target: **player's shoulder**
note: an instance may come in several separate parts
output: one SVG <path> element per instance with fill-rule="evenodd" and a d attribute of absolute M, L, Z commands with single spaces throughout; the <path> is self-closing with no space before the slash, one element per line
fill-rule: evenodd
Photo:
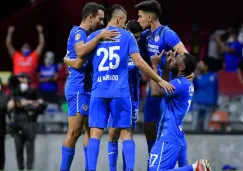
<path fill-rule="evenodd" d="M 100 29 L 98 30 L 97 30 L 91 33 L 88 37 L 88 39 L 91 39 L 95 37 L 103 30 L 105 29 Z"/>
<path fill-rule="evenodd" d="M 151 30 L 147 29 L 145 30 L 141 33 L 141 37 L 145 37 L 151 32 L 149 31 Z"/>
<path fill-rule="evenodd" d="M 182 88 L 191 87 L 189 86 L 193 85 L 193 83 L 185 77 L 177 77 L 173 79 L 170 81 L 170 85 L 171 84 L 177 88 Z"/>
<path fill-rule="evenodd" d="M 77 34 L 81 35 L 85 35 L 86 36 L 88 31 L 78 26 L 73 26 L 73 27 L 70 32 L 71 37 L 73 35 L 79 35 Z"/>

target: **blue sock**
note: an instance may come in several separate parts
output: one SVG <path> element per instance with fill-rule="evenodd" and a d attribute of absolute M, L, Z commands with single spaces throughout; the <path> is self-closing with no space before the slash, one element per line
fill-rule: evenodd
<path fill-rule="evenodd" d="M 88 163 L 89 171 L 95 171 L 96 169 L 98 157 L 100 145 L 100 141 L 99 139 L 91 138 L 90 138 L 88 142 Z"/>
<path fill-rule="evenodd" d="M 117 170 L 117 166 L 118 152 L 118 142 L 108 142 L 108 153 L 109 165 L 110 171 L 115 171 Z"/>
<path fill-rule="evenodd" d="M 62 159 L 61 166 L 60 170 L 63 171 L 69 171 L 72 163 L 73 158 L 75 153 L 75 149 L 74 148 L 70 148 L 63 146 L 62 147 Z"/>
<path fill-rule="evenodd" d="M 85 161 L 85 171 L 88 171 L 88 153 L 87 149 L 88 147 L 87 146 L 83 146 L 84 153 Z"/>
<path fill-rule="evenodd" d="M 132 171 L 134 170 L 135 160 L 135 142 L 132 140 L 127 140 L 123 141 L 123 150 L 126 166 L 126 171 Z"/>
<path fill-rule="evenodd" d="M 148 150 L 149 155 L 150 153 L 150 152 L 152 148 L 155 143 L 156 140 L 147 140 Z"/>
<path fill-rule="evenodd" d="M 126 164 L 124 156 L 124 152 L 122 152 L 123 165 L 123 171 L 126 171 Z"/>

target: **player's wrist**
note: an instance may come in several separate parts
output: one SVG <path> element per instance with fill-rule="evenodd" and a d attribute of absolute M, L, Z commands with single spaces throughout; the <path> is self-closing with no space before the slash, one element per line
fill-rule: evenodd
<path fill-rule="evenodd" d="M 158 64 L 152 64 L 152 68 L 155 72 L 155 69 L 157 72 Z"/>

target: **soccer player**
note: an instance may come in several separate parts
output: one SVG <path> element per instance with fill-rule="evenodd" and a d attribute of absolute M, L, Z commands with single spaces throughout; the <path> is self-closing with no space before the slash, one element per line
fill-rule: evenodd
<path fill-rule="evenodd" d="M 69 77 L 68 77 L 65 89 L 65 94 L 68 104 L 68 122 L 69 126 L 67 134 L 62 147 L 62 160 L 60 170 L 63 171 L 69 171 L 71 166 L 75 151 L 75 145 L 77 140 L 81 134 L 83 126 L 85 126 L 85 136 L 83 146 L 84 144 L 84 153 L 86 164 L 84 169 L 88 170 L 87 152 L 87 145 L 89 137 L 89 129 L 87 125 L 87 119 L 89 107 L 90 95 L 92 79 L 91 78 L 91 66 L 89 63 L 85 63 L 81 69 L 76 69 L 72 67 L 69 67 Z M 101 8 L 101 6 L 93 2 L 91 2 L 86 4 L 82 11 L 82 21 L 80 26 L 74 26 L 71 31 L 68 39 L 67 48 L 67 56 L 74 60 L 70 62 L 75 62 L 75 60 L 79 60 L 80 63 L 84 63 L 86 61 L 79 59 L 75 59 L 79 56 L 82 56 L 87 54 L 95 47 L 98 42 L 104 38 L 109 38 L 117 35 L 112 32 L 108 31 L 104 31 L 100 33 L 97 37 L 87 44 L 84 44 L 89 32 L 93 31 L 102 25 L 103 25 L 104 13 L 104 9 Z"/>
<path fill-rule="evenodd" d="M 169 82 L 175 87 L 175 91 L 172 93 L 168 93 L 167 90 L 161 89 L 155 81 L 151 80 L 150 82 L 151 92 L 152 96 L 164 97 L 162 100 L 160 108 L 161 108 L 160 116 L 158 124 L 156 141 L 150 152 L 149 164 L 148 171 L 163 171 L 167 170 L 188 171 L 195 171 L 204 170 L 210 171 L 211 169 L 208 161 L 202 159 L 191 165 L 186 166 L 174 169 L 176 162 L 180 153 L 184 147 L 184 134 L 182 130 L 183 126 L 183 120 L 187 113 L 190 108 L 192 97 L 194 92 L 194 88 L 193 83 L 185 77 L 188 76 L 195 71 L 197 64 L 196 58 L 188 53 L 184 53 L 177 56 L 171 51 L 167 53 L 165 70 L 169 70 L 173 73 L 177 73 L 177 77 L 173 79 Z M 159 56 L 155 55 L 151 58 L 152 67 L 155 72 L 159 71 L 158 70 L 158 66 L 163 52 Z"/>
<path fill-rule="evenodd" d="M 170 92 L 173 92 L 173 87 L 156 74 L 140 56 L 138 47 L 134 36 L 129 32 L 123 29 L 125 26 L 125 22 L 127 17 L 125 9 L 119 5 L 114 5 L 109 12 L 108 25 L 106 29 L 111 30 L 117 30 L 121 34 L 116 37 L 114 41 L 101 41 L 89 56 L 89 60 L 92 64 L 93 68 L 93 81 L 90 104 L 89 117 L 89 125 L 91 129 L 90 138 L 88 144 L 88 163 L 89 171 L 95 171 L 96 169 L 98 156 L 99 152 L 100 140 L 103 134 L 105 128 L 107 128 L 107 124 L 110 113 L 113 120 L 111 127 L 113 128 L 117 128 L 116 132 L 121 133 L 121 137 L 123 141 L 123 151 L 126 164 L 126 171 L 134 170 L 135 154 L 135 144 L 132 139 L 130 127 L 131 127 L 131 100 L 128 79 L 128 66 L 127 62 L 130 55 L 135 64 L 138 68 L 157 82 L 162 87 L 163 87 Z M 90 41 L 103 30 L 100 30 L 93 33 L 87 38 L 87 42 Z"/>
<path fill-rule="evenodd" d="M 128 80 L 131 98 L 132 108 L 132 121 L 131 126 L 132 130 L 132 134 L 136 126 L 137 118 L 138 120 L 139 100 L 140 91 L 139 84 L 139 70 L 135 65 L 131 57 L 129 57 L 128 60 Z M 116 128 L 110 128 L 109 131 L 108 153 L 108 155 L 110 171 L 116 171 L 117 169 L 118 149 L 118 142 L 120 135 L 121 134 L 117 133 Z M 126 30 L 130 31 L 136 39 L 138 41 L 140 37 L 143 30 L 139 23 L 135 20 L 129 20 L 126 26 Z M 123 170 L 125 171 L 126 165 L 125 166 L 124 154 L 122 155 L 123 159 Z M 112 117 L 110 117 L 109 120 L 109 127 L 111 126 L 113 121 Z"/>
<path fill-rule="evenodd" d="M 173 49 L 179 49 L 178 54 L 187 53 L 187 51 L 185 47 L 176 33 L 167 26 L 162 26 L 159 21 L 159 18 L 162 12 L 160 4 L 155 0 L 148 1 L 144 1 L 136 5 L 135 8 L 138 9 L 138 21 L 143 29 L 147 29 L 142 33 L 140 40 L 141 48 L 141 54 L 150 65 L 150 57 L 156 53 L 160 54 L 163 50 L 167 51 Z M 144 120 L 145 124 L 144 127 L 144 131 L 147 142 L 148 148 L 149 153 L 156 139 L 156 124 L 158 120 L 160 108 L 160 104 L 162 99 L 161 97 L 151 97 L 151 93 L 149 90 L 146 100 L 144 108 Z M 161 65 L 159 66 L 158 73 L 160 75 L 162 74 L 162 70 L 166 63 L 165 56 L 163 56 L 161 61 Z M 166 78 L 167 81 L 170 78 Z"/>

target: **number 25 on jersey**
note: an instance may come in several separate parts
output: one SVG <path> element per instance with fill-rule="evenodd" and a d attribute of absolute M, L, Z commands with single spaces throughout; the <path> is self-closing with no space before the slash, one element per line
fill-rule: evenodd
<path fill-rule="evenodd" d="M 99 48 L 97 51 L 97 56 L 103 56 L 103 57 L 99 65 L 98 70 L 101 71 L 108 71 L 110 69 L 114 69 L 118 68 L 118 67 L 120 63 L 120 56 L 114 51 L 116 51 L 120 50 L 120 46 L 113 46 L 108 48 Z M 105 66 L 105 64 L 108 59 L 109 61 L 109 66 Z M 114 64 L 113 60 L 114 58 L 115 62 Z"/>

